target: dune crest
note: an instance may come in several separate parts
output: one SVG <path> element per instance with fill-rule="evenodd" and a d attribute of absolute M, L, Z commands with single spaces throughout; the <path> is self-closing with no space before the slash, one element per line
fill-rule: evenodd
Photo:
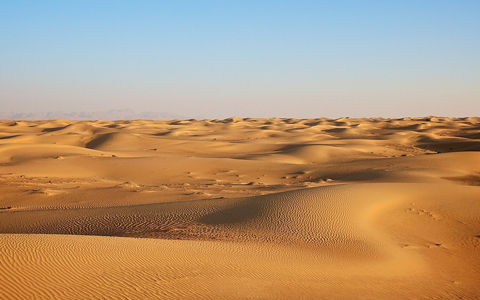
<path fill-rule="evenodd" d="M 41 121 L 0 122 L 0 292 L 0 299 L 87 299 L 117 298 L 140 299 L 353 299 L 479 299 L 480 265 L 480 124 L 477 118 L 447 118 L 430 116 L 425 118 L 386 119 L 281 119 L 231 118 L 223 120 Z"/>

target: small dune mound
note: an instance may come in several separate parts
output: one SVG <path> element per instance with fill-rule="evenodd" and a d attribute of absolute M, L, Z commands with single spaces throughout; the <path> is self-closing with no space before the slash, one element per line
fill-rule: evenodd
<path fill-rule="evenodd" d="M 244 118 L 242 118 L 236 116 L 226 119 L 225 120 L 226 122 L 231 123 L 236 123 L 244 120 L 242 119 Z"/>
<path fill-rule="evenodd" d="M 117 185 L 116 187 L 123 188 L 137 188 L 141 187 L 141 186 L 135 183 L 130 181 L 127 181 Z"/>
<path fill-rule="evenodd" d="M 61 191 L 47 188 L 34 188 L 36 189 L 32 189 L 31 194 L 41 195 L 48 196 L 56 195 L 62 193 Z"/>
<path fill-rule="evenodd" d="M 238 231 L 238 235 L 251 240 L 291 244 L 307 244 L 334 252 L 338 255 L 353 255 L 357 257 L 378 257 L 382 253 L 379 241 L 364 228 L 364 224 L 358 222 L 358 213 L 364 211 L 368 211 L 370 207 L 374 207 L 379 200 L 363 198 L 351 198 L 346 202 L 339 202 L 337 198 L 338 193 L 343 194 L 349 194 L 352 188 L 334 187 L 313 188 L 250 198 L 237 203 L 231 207 L 208 215 L 200 220 L 206 224 L 225 227 L 229 231 Z M 365 188 L 359 189 L 353 188 L 363 194 Z"/>
<path fill-rule="evenodd" d="M 354 149 L 339 146 L 321 145 L 303 145 L 294 147 L 271 154 L 267 156 L 263 155 L 254 157 L 257 159 L 276 162 L 294 164 L 327 163 L 331 163 L 344 162 L 364 159 L 369 157 L 364 152 Z"/>
<path fill-rule="evenodd" d="M 62 156 L 78 155 L 79 156 L 100 156 L 99 152 L 93 150 L 67 145 L 33 143 L 11 143 L 7 144 L 0 144 L 0 163 L 5 162 L 22 162 L 35 160 L 48 158 L 53 159 L 51 158 L 61 159 Z"/>
<path fill-rule="evenodd" d="M 135 149 L 139 141 L 139 137 L 133 134 L 117 132 L 111 133 L 106 133 L 95 137 L 85 145 L 86 148 L 99 150 L 104 149 L 131 149 L 131 148 Z"/>

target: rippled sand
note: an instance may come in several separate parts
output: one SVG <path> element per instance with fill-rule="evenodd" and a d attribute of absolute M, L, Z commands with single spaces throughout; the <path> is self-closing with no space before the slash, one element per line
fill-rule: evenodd
<path fill-rule="evenodd" d="M 251 119 L 150 121 L 11 121 L 0 123 L 0 299 L 480 299 L 480 118 L 459 119 L 430 117 L 407 119 Z"/>

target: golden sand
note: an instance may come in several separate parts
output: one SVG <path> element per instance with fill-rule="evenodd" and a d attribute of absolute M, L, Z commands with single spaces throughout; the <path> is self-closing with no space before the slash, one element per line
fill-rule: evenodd
<path fill-rule="evenodd" d="M 480 299 L 480 118 L 336 119 L 244 119 L 235 117 L 226 120 L 44 121 L 12 121 L 0 123 L 0 299 Z"/>

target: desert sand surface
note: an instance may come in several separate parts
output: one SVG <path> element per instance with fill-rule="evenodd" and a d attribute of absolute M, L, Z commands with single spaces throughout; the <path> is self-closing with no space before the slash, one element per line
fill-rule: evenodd
<path fill-rule="evenodd" d="M 0 299 L 480 299 L 480 118 L 447 118 L 437 117 L 390 119 L 327 119 L 262 119 L 233 117 L 225 120 L 39 121 L 0 121 Z"/>

